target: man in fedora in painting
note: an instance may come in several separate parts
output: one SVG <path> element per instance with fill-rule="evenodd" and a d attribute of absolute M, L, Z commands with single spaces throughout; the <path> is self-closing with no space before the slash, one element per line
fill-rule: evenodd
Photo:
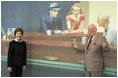
<path fill-rule="evenodd" d="M 41 16 L 40 21 L 40 27 L 39 31 L 44 33 L 48 35 L 61 33 L 62 31 L 61 32 L 62 28 L 61 15 L 60 16 L 59 10 L 61 9 L 58 4 L 57 2 L 54 2 L 50 4 L 49 12 L 48 13 Z"/>

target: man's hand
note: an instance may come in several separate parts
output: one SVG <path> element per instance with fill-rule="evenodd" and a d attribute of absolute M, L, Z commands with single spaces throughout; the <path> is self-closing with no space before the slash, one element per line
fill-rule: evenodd
<path fill-rule="evenodd" d="M 62 31 L 60 30 L 56 30 L 56 34 L 62 34 Z"/>
<path fill-rule="evenodd" d="M 69 31 L 68 30 L 64 30 L 63 33 L 64 34 L 69 34 Z"/>
<path fill-rule="evenodd" d="M 72 46 L 73 48 L 77 48 L 78 47 L 76 43 L 75 45 L 73 42 Z"/>
<path fill-rule="evenodd" d="M 109 44 L 108 43 L 104 43 L 103 46 L 104 50 L 105 49 L 107 48 Z"/>
<path fill-rule="evenodd" d="M 12 72 L 12 67 L 8 67 L 8 71 L 11 72 Z"/>

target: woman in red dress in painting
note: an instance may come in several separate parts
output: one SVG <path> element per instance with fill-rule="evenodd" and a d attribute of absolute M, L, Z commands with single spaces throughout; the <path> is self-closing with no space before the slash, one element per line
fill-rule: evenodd
<path fill-rule="evenodd" d="M 80 4 L 78 3 L 74 3 L 69 12 L 65 19 L 66 20 L 67 28 L 70 34 L 71 33 L 80 33 L 82 31 L 84 22 L 85 21 L 85 17 L 81 10 Z"/>

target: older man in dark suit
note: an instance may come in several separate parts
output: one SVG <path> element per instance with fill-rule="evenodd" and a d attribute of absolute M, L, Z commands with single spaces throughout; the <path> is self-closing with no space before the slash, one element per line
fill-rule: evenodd
<path fill-rule="evenodd" d="M 87 41 L 86 47 L 78 46 L 75 44 L 74 43 L 73 48 L 75 48 L 79 51 L 85 51 L 85 68 L 86 76 L 91 77 L 98 77 L 103 76 L 104 63 L 104 59 L 103 52 L 108 50 L 108 44 L 105 38 L 106 37 L 104 37 L 100 34 L 97 33 L 97 29 L 94 24 L 91 24 L 90 26 L 89 24 L 88 31 L 90 35 L 88 39 L 88 43 Z"/>

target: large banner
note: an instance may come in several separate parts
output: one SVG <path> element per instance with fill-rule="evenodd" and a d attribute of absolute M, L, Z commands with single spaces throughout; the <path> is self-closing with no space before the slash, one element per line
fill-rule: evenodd
<path fill-rule="evenodd" d="M 115 36 L 117 39 L 117 31 L 113 30 L 110 34 L 114 39 L 112 39 L 107 36 L 105 36 L 104 28 L 99 26 L 98 16 L 104 16 L 109 17 L 109 15 L 112 17 L 108 18 L 110 22 L 114 21 L 116 22 L 117 13 L 113 13 L 117 11 L 117 6 L 115 0 L 114 2 L 104 1 L 95 1 L 97 2 L 89 1 L 2 1 L 1 4 L 1 51 L 2 65 L 1 69 L 6 73 L 8 73 L 7 69 L 7 61 L 9 42 L 14 39 L 15 39 L 14 34 L 14 30 L 17 28 L 22 28 L 24 31 L 23 40 L 26 41 L 27 45 L 27 61 L 28 65 L 26 70 L 23 75 L 24 76 L 28 77 L 33 76 L 37 77 L 40 76 L 44 77 L 45 76 L 51 77 L 52 76 L 58 76 L 64 77 L 64 76 L 68 77 L 73 76 L 79 77 L 77 76 L 84 76 L 84 52 L 77 52 L 72 46 L 73 43 L 77 43 L 77 45 L 81 46 L 85 46 L 87 42 L 86 40 L 89 36 L 88 31 L 88 27 L 90 23 L 95 24 L 98 29 L 98 33 L 99 33 L 109 39 L 107 39 L 110 45 L 110 52 L 106 53 L 104 53 L 104 57 L 105 63 L 104 61 L 105 69 L 104 76 L 117 76 L 117 42 L 115 39 Z M 112 26 L 117 28 L 117 24 L 116 23 L 111 25 Z M 8 76 L 8 74 L 2 74 L 3 78 L 4 77 Z M 68 73 L 58 73 L 63 70 Z M 114 9 L 110 8 L 114 5 Z M 112 35 L 112 32 L 114 32 L 114 35 Z M 79 72 L 80 74 L 76 73 Z M 109 9 L 111 10 L 106 10 Z"/>

